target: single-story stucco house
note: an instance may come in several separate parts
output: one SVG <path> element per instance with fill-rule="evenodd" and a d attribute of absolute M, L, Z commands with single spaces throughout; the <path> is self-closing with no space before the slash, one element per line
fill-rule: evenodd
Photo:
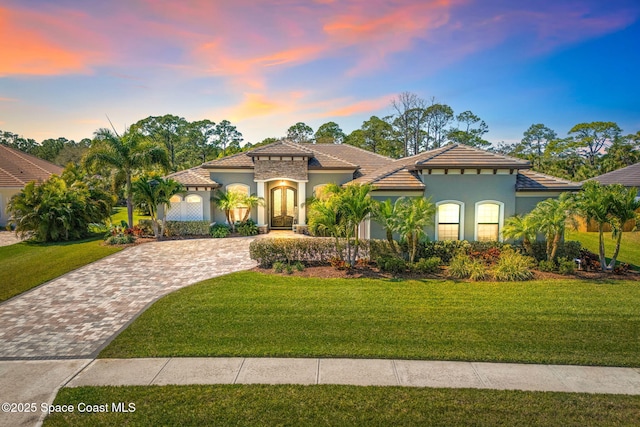
<path fill-rule="evenodd" d="M 216 189 L 238 191 L 264 198 L 264 205 L 253 209 L 251 216 L 263 232 L 270 229 L 298 229 L 304 226 L 307 220 L 305 200 L 314 195 L 326 184 L 366 183 L 373 185 L 372 197 L 377 200 L 394 199 L 403 196 L 430 197 L 437 208 L 435 224 L 427 231 L 430 239 L 500 240 L 505 217 L 529 212 L 539 201 L 558 196 L 563 192 L 579 190 L 581 184 L 531 171 L 528 161 L 458 144 L 452 144 L 413 156 L 396 160 L 345 144 L 319 144 L 279 141 L 251 150 L 208 162 L 200 166 L 172 174 L 168 177 L 180 182 L 187 188 L 185 195 L 175 196 L 166 217 L 171 220 L 203 220 L 223 223 L 226 217 L 210 200 Z M 384 238 L 384 231 L 380 225 L 372 221 L 366 221 L 361 233 L 364 238 Z"/>
<path fill-rule="evenodd" d="M 20 192 L 29 181 L 37 181 L 41 182 L 46 180 L 53 174 L 61 175 L 63 168 L 52 163 L 10 147 L 0 144 L 0 226 L 6 226 L 9 216 L 6 210 L 10 199 L 14 195 Z"/>

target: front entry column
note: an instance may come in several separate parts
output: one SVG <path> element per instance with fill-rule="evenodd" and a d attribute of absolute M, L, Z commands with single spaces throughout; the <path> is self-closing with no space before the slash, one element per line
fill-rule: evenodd
<path fill-rule="evenodd" d="M 306 182 L 298 182 L 298 225 L 306 225 L 306 186 Z"/>
<path fill-rule="evenodd" d="M 257 197 L 261 199 L 265 203 L 258 205 L 257 210 L 257 226 L 267 226 L 266 213 L 266 195 L 265 197 L 266 189 L 266 183 L 263 181 L 257 181 Z"/>

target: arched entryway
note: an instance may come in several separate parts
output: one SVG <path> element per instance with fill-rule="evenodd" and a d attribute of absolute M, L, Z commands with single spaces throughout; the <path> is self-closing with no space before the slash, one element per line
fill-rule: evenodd
<path fill-rule="evenodd" d="M 270 226 L 273 229 L 291 229 L 293 225 L 296 214 L 297 198 L 297 192 L 295 188 L 287 185 L 281 185 L 271 189 L 270 200 L 270 213 L 271 211 Z"/>

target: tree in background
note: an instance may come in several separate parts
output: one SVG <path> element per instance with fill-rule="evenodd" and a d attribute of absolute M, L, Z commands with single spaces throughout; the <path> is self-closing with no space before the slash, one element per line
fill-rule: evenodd
<path fill-rule="evenodd" d="M 426 102 L 415 94 L 410 92 L 403 92 L 390 102 L 395 113 L 391 122 L 399 140 L 403 143 L 403 157 L 419 153 L 424 145 L 425 134 L 424 129 L 427 119 L 425 114 Z"/>
<path fill-rule="evenodd" d="M 216 130 L 215 123 L 210 120 L 206 119 L 189 123 L 187 124 L 187 141 L 197 159 L 198 163 L 204 163 L 217 157 L 219 149 L 218 143 L 219 141 L 215 138 L 216 134 Z"/>
<path fill-rule="evenodd" d="M 5 131 L 0 131 L 0 144 L 2 144 L 21 151 L 31 154 L 35 155 L 35 148 L 38 146 L 35 140 L 29 138 L 25 138 L 17 134 L 11 132 Z"/>
<path fill-rule="evenodd" d="M 226 156 L 228 151 L 236 152 L 240 150 L 240 144 L 243 140 L 243 134 L 237 130 L 236 126 L 232 125 L 228 120 L 223 120 L 217 124 L 215 128 L 215 136 L 218 146 L 223 148 L 220 154 L 222 157 Z"/>
<path fill-rule="evenodd" d="M 315 143 L 342 144 L 346 136 L 340 127 L 337 123 L 331 121 L 324 124 L 319 127 L 314 136 Z"/>
<path fill-rule="evenodd" d="M 467 110 L 457 115 L 456 118 L 458 125 L 455 129 L 451 129 L 448 133 L 448 138 L 453 142 L 481 148 L 490 146 L 492 144 L 482 138 L 488 131 L 488 127 L 486 123 L 470 111 Z"/>
<path fill-rule="evenodd" d="M 454 113 L 451 107 L 445 104 L 435 103 L 435 100 L 432 100 L 432 105 L 426 108 L 425 112 L 427 121 L 426 140 L 427 145 L 426 149 L 438 148 L 445 144 L 447 136 L 447 127 L 454 117 Z"/>
<path fill-rule="evenodd" d="M 295 143 L 302 143 L 311 142 L 313 135 L 313 129 L 309 126 L 302 122 L 298 122 L 288 128 L 286 138 L 291 141 Z"/>
<path fill-rule="evenodd" d="M 165 147 L 168 153 L 169 167 L 170 171 L 177 171 L 180 163 L 184 160 L 181 155 L 183 155 L 185 150 L 185 145 L 188 122 L 183 118 L 173 115 L 168 114 L 163 116 L 151 116 L 139 121 L 132 126 L 133 129 L 137 129 L 157 145 Z"/>
<path fill-rule="evenodd" d="M 591 167 L 595 167 L 597 159 L 601 157 L 606 144 L 610 144 L 620 136 L 621 130 L 617 124 L 613 122 L 592 122 L 590 123 L 581 123 L 574 126 L 568 133 L 573 140 L 572 146 L 577 149 L 579 153 L 585 157 Z"/>
<path fill-rule="evenodd" d="M 169 161 L 166 150 L 150 141 L 138 128 L 131 127 L 121 135 L 114 131 L 104 128 L 98 130 L 95 134 L 95 139 L 84 160 L 85 167 L 90 168 L 94 166 L 110 168 L 125 176 L 125 194 L 127 205 L 129 227 L 133 226 L 133 209 L 132 178 L 135 173 L 144 171 L 154 165 L 159 165 L 163 167 L 169 167 Z"/>
<path fill-rule="evenodd" d="M 514 147 L 514 154 L 522 156 L 531 162 L 534 169 L 539 170 L 542 168 L 543 155 L 549 142 L 557 139 L 557 133 L 543 124 L 533 124 L 524 132 L 522 141 Z"/>
<path fill-rule="evenodd" d="M 402 143 L 395 136 L 393 127 L 387 120 L 378 118 L 377 116 L 371 116 L 368 121 L 364 121 L 360 129 L 356 129 L 345 139 L 345 143 L 376 153 L 390 157 L 397 158 L 401 156 L 404 150 Z"/>

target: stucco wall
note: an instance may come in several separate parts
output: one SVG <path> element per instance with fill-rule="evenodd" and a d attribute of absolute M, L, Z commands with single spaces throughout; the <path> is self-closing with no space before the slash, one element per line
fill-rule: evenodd
<path fill-rule="evenodd" d="M 318 185 L 333 183 L 340 185 L 353 180 L 353 173 L 349 172 L 339 173 L 318 173 L 310 172 L 308 176 L 308 181 L 306 184 L 306 191 L 307 197 L 311 197 L 313 194 L 313 188 Z"/>
<path fill-rule="evenodd" d="M 8 203 L 12 196 L 20 192 L 22 190 L 19 188 L 0 188 L 0 226 L 4 228 L 7 224 L 9 216 L 6 210 Z"/>
<path fill-rule="evenodd" d="M 532 196 L 516 196 L 516 214 L 520 215 L 524 215 L 528 213 L 535 208 L 536 204 L 549 198 L 557 198 L 557 194 L 553 193 L 549 195 L 539 196 L 530 197 Z"/>

